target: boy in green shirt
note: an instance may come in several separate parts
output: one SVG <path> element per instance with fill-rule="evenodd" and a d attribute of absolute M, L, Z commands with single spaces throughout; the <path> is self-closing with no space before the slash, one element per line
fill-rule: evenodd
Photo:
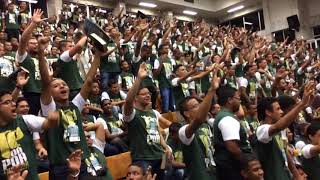
<path fill-rule="evenodd" d="M 186 166 L 187 175 L 189 179 L 201 179 L 203 180 L 216 179 L 215 168 L 216 165 L 213 158 L 214 152 L 212 140 L 212 132 L 209 124 L 207 118 L 208 113 L 211 106 L 212 99 L 215 95 L 216 90 L 219 86 L 220 82 L 220 78 L 218 78 L 216 70 L 213 77 L 210 88 L 207 94 L 201 103 L 195 98 L 190 96 L 185 99 L 181 104 L 180 108 L 180 112 L 185 119 L 187 124 L 180 128 L 179 133 L 179 138 L 183 145 L 183 155 Z"/>
<path fill-rule="evenodd" d="M 257 107 L 258 114 L 258 118 L 261 124 L 257 129 L 256 133 L 258 142 L 257 143 L 257 152 L 258 156 L 263 168 L 264 172 L 264 178 L 267 180 L 288 180 L 290 179 L 288 162 L 286 152 L 286 144 L 280 132 L 289 126 L 297 117 L 300 111 L 305 109 L 308 105 L 310 101 L 313 90 L 314 83 L 310 81 L 306 86 L 304 90 L 304 95 L 302 100 L 298 103 L 288 112 L 284 116 L 284 113 L 281 109 L 277 99 L 271 97 L 265 98 L 260 100 Z"/>

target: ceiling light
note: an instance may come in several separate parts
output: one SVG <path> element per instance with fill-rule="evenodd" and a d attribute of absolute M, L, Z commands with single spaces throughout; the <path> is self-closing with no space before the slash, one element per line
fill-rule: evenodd
<path fill-rule="evenodd" d="M 227 12 L 229 13 L 234 12 L 238 10 L 245 8 L 243 7 L 245 6 L 242 5 L 238 6 L 228 10 Z"/>
<path fill-rule="evenodd" d="M 157 7 L 157 5 L 152 3 L 140 2 L 139 5 L 141 6 L 153 8 Z"/>
<path fill-rule="evenodd" d="M 251 25 L 254 23 L 248 22 L 244 22 L 244 24 Z"/>
<path fill-rule="evenodd" d="M 36 0 L 18 0 L 21 1 L 35 4 L 39 2 Z"/>
<path fill-rule="evenodd" d="M 197 12 L 186 10 L 184 10 L 183 13 L 189 15 L 196 15 L 197 13 Z"/>

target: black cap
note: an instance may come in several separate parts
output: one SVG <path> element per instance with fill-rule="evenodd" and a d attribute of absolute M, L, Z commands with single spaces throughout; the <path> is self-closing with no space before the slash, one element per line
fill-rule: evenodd
<path fill-rule="evenodd" d="M 147 17 L 145 14 L 140 11 L 138 11 L 137 14 L 137 18 L 146 19 Z"/>

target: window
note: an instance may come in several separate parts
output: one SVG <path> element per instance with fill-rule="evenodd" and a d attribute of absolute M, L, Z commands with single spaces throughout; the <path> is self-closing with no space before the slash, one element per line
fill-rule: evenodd
<path fill-rule="evenodd" d="M 295 30 L 289 29 L 282 29 L 284 30 L 280 30 L 272 33 L 273 37 L 276 43 L 277 42 L 282 42 L 288 37 L 289 37 L 288 39 L 288 43 L 291 43 L 294 39 L 295 41 Z"/>
<path fill-rule="evenodd" d="M 314 39 L 320 38 L 320 25 L 318 26 L 313 27 L 314 38 L 316 38 Z"/>
<path fill-rule="evenodd" d="M 234 19 L 233 19 L 220 23 L 220 25 L 229 25 L 239 27 L 244 27 L 248 30 L 252 29 L 252 31 L 260 31 L 265 29 L 264 19 L 263 14 L 263 10 L 261 10 L 247 14 L 243 16 L 238 17 Z"/>

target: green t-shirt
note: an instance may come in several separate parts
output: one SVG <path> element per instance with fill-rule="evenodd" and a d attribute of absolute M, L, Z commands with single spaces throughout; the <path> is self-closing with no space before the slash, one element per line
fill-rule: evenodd
<path fill-rule="evenodd" d="M 214 177 L 215 171 L 215 163 L 213 159 L 213 155 L 214 151 L 212 145 L 212 133 L 210 127 L 207 123 L 203 123 L 196 132 L 195 135 L 194 140 L 190 143 L 192 144 L 188 145 L 183 144 L 182 149 L 183 149 L 183 153 L 184 161 L 186 165 L 187 176 L 191 179 L 208 180 L 216 179 L 215 175 Z"/>
<path fill-rule="evenodd" d="M 119 117 L 120 116 L 112 115 L 108 117 L 104 114 L 101 114 L 99 117 L 103 119 L 106 123 L 109 131 L 112 135 L 116 134 L 120 134 L 124 131 L 120 128 L 123 126 L 123 121 L 120 120 Z"/>
<path fill-rule="evenodd" d="M 167 141 L 168 146 L 169 145 L 172 150 L 172 153 L 175 161 L 181 163 L 185 162 L 184 161 L 182 147 L 182 143 L 180 142 L 175 142 L 172 138 L 170 135 Z"/>
<path fill-rule="evenodd" d="M 173 70 L 173 63 L 172 63 L 170 58 L 167 58 L 167 59 L 163 61 L 163 66 L 158 77 L 157 77 L 158 79 L 160 88 L 167 88 L 172 87 L 171 83 L 170 81 Z"/>
<path fill-rule="evenodd" d="M 15 68 L 14 67 L 14 61 L 11 60 L 6 57 L 0 57 L 0 90 L 3 91 L 12 91 L 15 87 L 15 81 L 13 80 L 8 78 L 10 74 L 12 74 L 13 73 Z"/>
<path fill-rule="evenodd" d="M 39 67 L 39 61 L 36 57 L 32 57 L 28 54 L 24 61 L 21 63 L 19 64 L 23 67 L 29 71 L 29 77 L 30 77 L 27 84 L 23 87 L 23 91 L 26 92 L 40 93 L 42 88 L 41 81 L 41 79 Z"/>
<path fill-rule="evenodd" d="M 179 110 L 181 102 L 187 97 L 190 95 L 189 88 L 189 86 L 187 82 L 185 80 L 184 82 L 180 82 L 178 86 L 174 86 L 173 89 L 173 94 L 175 101 L 176 106 L 176 110 Z"/>
<path fill-rule="evenodd" d="M 159 128 L 158 119 L 156 113 L 152 110 L 145 111 L 141 111 L 135 108 L 135 115 L 133 119 L 128 123 L 128 131 L 129 147 L 131 154 L 133 160 L 160 160 L 164 152 L 163 148 L 160 143 L 160 133 L 158 129 Z"/>
<path fill-rule="evenodd" d="M 127 62 L 131 62 L 133 58 L 135 49 L 135 43 L 130 41 L 130 42 L 127 43 L 123 45 L 124 47 L 127 51 L 124 55 L 124 60 L 129 61 Z"/>
<path fill-rule="evenodd" d="M 80 75 L 80 72 L 77 63 L 77 61 L 72 60 L 69 62 L 65 62 L 63 61 L 59 58 L 57 62 L 58 62 L 59 71 L 58 76 L 59 77 L 65 81 L 68 85 L 70 90 L 77 90 L 81 89 L 82 85 L 83 85 L 83 81 Z"/>
<path fill-rule="evenodd" d="M 235 72 L 236 77 L 244 77 L 244 70 L 243 72 L 244 65 L 242 64 L 238 64 L 240 65 L 236 65 Z"/>
<path fill-rule="evenodd" d="M 36 158 L 36 151 L 34 145 L 33 146 L 32 134 L 29 130 L 22 116 L 18 116 L 17 118 L 12 121 L 4 127 L 0 127 L 0 150 L 1 154 L 0 161 L 1 159 L 0 174 L 0 179 L 6 179 L 5 175 L 12 166 L 21 165 L 23 170 L 26 169 L 28 170 L 28 175 L 26 179 L 29 180 L 35 180 L 39 179 L 37 172 L 37 166 L 35 156 Z"/>
<path fill-rule="evenodd" d="M 302 159 L 302 164 L 304 172 L 308 175 L 308 180 L 318 180 L 320 176 L 320 159 L 319 155 L 309 159 L 303 158 Z"/>
<path fill-rule="evenodd" d="M 27 24 L 29 20 L 29 12 L 27 11 L 22 11 L 24 12 L 20 12 L 20 23 L 23 24 Z"/>
<path fill-rule="evenodd" d="M 120 67 L 120 55 L 118 51 L 118 49 L 117 49 L 108 56 L 102 56 L 101 59 L 101 63 L 100 70 L 103 72 L 113 72 L 117 73 L 121 72 Z M 107 47 L 108 49 L 109 50 L 110 50 L 116 47 L 116 44 L 114 43 L 109 43 Z"/>
<path fill-rule="evenodd" d="M 133 74 L 126 72 L 122 72 L 120 75 L 121 80 L 122 84 L 121 83 L 122 87 L 122 90 L 128 91 L 133 85 L 134 81 L 134 77 Z"/>
<path fill-rule="evenodd" d="M 107 164 L 104 154 L 96 148 L 94 147 L 90 147 L 90 152 L 94 154 L 94 155 L 102 166 L 107 167 Z M 102 180 L 112 180 L 113 178 L 109 170 L 107 169 L 109 168 L 106 169 L 107 171 L 105 176 L 98 177 L 99 180 L 101 179 Z"/>
<path fill-rule="evenodd" d="M 196 91 L 198 95 L 206 94 L 206 93 L 210 87 L 210 84 L 209 75 L 207 75 L 195 81 Z"/>
<path fill-rule="evenodd" d="M 284 149 L 283 144 L 279 134 L 275 136 L 273 136 L 271 141 L 267 143 L 263 143 L 259 141 L 257 143 L 257 147 L 256 145 L 258 157 L 264 171 L 264 179 L 267 180 L 289 180 L 290 178 L 289 173 L 285 164 L 285 160 L 281 149 Z"/>
<path fill-rule="evenodd" d="M 223 107 L 217 115 L 214 122 L 214 131 L 213 129 L 214 135 L 214 142 L 215 152 L 214 157 L 217 164 L 217 166 L 226 167 L 234 167 L 235 170 L 239 170 L 239 176 L 240 174 L 240 165 L 238 160 L 233 156 L 231 152 L 228 151 L 225 145 L 222 135 L 222 133 L 218 126 L 221 120 L 225 117 L 231 117 L 235 119 L 236 119 L 235 115 L 224 108 Z M 247 135 L 244 128 L 240 125 L 240 129 L 239 136 L 240 134 L 240 139 L 238 142 L 238 144 L 243 154 L 244 153 L 251 153 L 251 147 L 249 142 L 247 138 Z"/>
<path fill-rule="evenodd" d="M 10 29 L 14 30 L 18 30 L 19 28 L 18 15 L 16 13 L 12 13 L 8 12 L 5 17 L 6 19 L 6 29 L 10 30 Z"/>
<path fill-rule="evenodd" d="M 68 162 L 66 160 L 71 153 L 80 148 L 83 152 L 82 159 L 88 158 L 89 154 L 89 150 L 87 145 L 85 136 L 82 124 L 81 116 L 78 108 L 74 104 L 70 102 L 70 107 L 56 108 L 60 113 L 60 122 L 58 127 L 49 129 L 46 133 L 46 140 L 48 152 L 48 157 L 51 164 L 55 166 L 64 165 Z M 66 130 L 69 125 L 78 125 L 78 131 L 77 131 L 79 135 L 80 141 L 76 142 L 69 142 L 64 136 L 68 133 L 73 134 Z"/>

